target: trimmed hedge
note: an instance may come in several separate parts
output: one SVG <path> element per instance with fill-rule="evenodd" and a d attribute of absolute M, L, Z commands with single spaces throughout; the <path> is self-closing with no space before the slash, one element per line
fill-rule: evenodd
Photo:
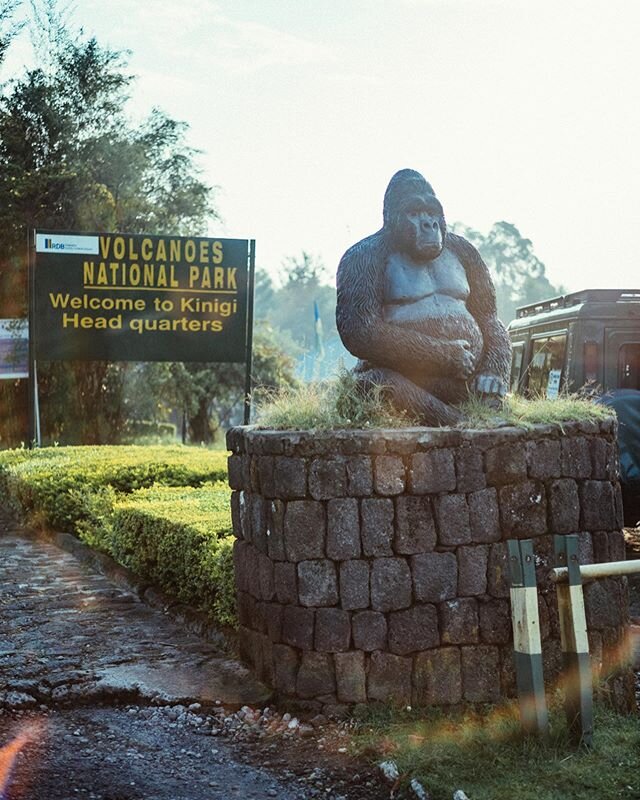
<path fill-rule="evenodd" d="M 226 453 L 177 446 L 121 447 L 94 447 L 45 448 L 33 451 L 17 450 L 0 452 L 0 498 L 4 497 L 14 509 L 35 523 L 75 533 L 80 539 L 110 555 L 117 561 L 178 599 L 207 612 L 220 624 L 235 625 L 235 595 L 233 575 L 230 493 L 226 480 Z"/>
<path fill-rule="evenodd" d="M 41 523 L 58 529 L 74 532 L 78 521 L 84 519 L 88 494 L 108 490 L 126 493 L 158 483 L 169 486 L 200 486 L 208 482 L 226 480 L 226 452 L 176 446 L 109 446 L 44 448 L 33 450 L 18 450 L 0 451 L 0 496 L 5 495 L 15 511 L 31 517 L 36 516 Z"/>
<path fill-rule="evenodd" d="M 230 513 L 230 490 L 225 483 L 220 482 L 199 488 L 183 487 L 155 487 L 139 490 L 115 502 L 112 514 L 92 526 L 81 525 L 80 539 L 107 552 L 120 563 L 182 601 L 210 613 L 220 624 L 235 625 L 235 595 L 233 575 L 232 545 L 233 541 Z"/>

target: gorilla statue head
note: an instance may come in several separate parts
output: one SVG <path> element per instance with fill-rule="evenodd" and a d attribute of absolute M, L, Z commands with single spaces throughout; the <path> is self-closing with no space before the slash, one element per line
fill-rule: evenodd
<path fill-rule="evenodd" d="M 405 253 L 418 262 L 428 262 L 440 255 L 444 246 L 446 227 L 443 210 L 431 186 L 420 173 L 410 169 L 402 169 L 392 177 L 385 193 L 383 211 L 383 229 L 393 248 Z"/>

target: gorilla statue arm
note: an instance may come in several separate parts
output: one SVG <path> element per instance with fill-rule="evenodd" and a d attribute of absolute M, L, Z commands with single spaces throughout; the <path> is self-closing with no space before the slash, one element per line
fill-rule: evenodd
<path fill-rule="evenodd" d="M 447 236 L 449 245 L 456 254 L 465 268 L 470 290 L 467 306 L 469 311 L 476 320 L 483 336 L 483 349 L 475 368 L 472 389 L 481 394 L 493 394 L 503 396 L 506 392 L 510 367 L 511 346 L 509 336 L 504 326 L 497 317 L 496 294 L 488 269 L 477 250 L 465 239 L 449 232 Z"/>
<path fill-rule="evenodd" d="M 474 370 L 474 357 L 462 340 L 447 341 L 438 339 L 409 328 L 403 328 L 384 321 L 384 271 L 380 265 L 385 263 L 388 253 L 388 247 L 383 229 L 350 247 L 342 258 L 337 271 L 337 308 L 336 317 L 337 327 L 343 342 L 348 350 L 363 361 L 401 372 L 403 364 L 424 365 L 427 374 L 446 376 L 452 372 L 469 378 Z"/>

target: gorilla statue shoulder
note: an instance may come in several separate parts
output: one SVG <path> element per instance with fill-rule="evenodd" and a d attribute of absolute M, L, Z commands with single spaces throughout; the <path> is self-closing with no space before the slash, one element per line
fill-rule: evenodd
<path fill-rule="evenodd" d="M 337 327 L 345 347 L 360 360 L 355 369 L 361 387 L 383 386 L 394 405 L 427 425 L 454 425 L 462 416 L 454 406 L 473 392 L 496 406 L 506 393 L 511 347 L 505 328 L 497 318 L 495 291 L 487 268 L 476 249 L 463 238 L 447 231 L 443 210 L 430 184 L 417 172 L 405 168 L 392 177 L 384 197 L 383 228 L 354 245 L 342 256 L 337 273 Z"/>

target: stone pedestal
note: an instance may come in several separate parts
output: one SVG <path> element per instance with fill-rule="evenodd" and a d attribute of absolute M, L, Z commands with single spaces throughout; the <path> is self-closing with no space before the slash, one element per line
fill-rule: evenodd
<path fill-rule="evenodd" d="M 462 702 L 492 702 L 515 693 L 506 546 L 510 538 L 533 538 L 535 545 L 546 680 L 555 681 L 561 664 L 555 591 L 546 578 L 553 559 L 552 534 L 579 534 L 582 563 L 625 559 L 614 420 L 600 422 L 537 426 L 530 430 L 508 428 L 486 431 L 417 428 L 397 430 L 314 432 L 289 432 L 236 428 L 228 433 L 229 463 L 235 545 L 234 552 L 242 655 L 281 698 L 296 698 L 316 707 L 381 700 L 416 705 L 453 705 Z M 585 588 L 593 667 L 600 669 L 619 647 L 628 621 L 625 578 L 598 581 Z"/>

